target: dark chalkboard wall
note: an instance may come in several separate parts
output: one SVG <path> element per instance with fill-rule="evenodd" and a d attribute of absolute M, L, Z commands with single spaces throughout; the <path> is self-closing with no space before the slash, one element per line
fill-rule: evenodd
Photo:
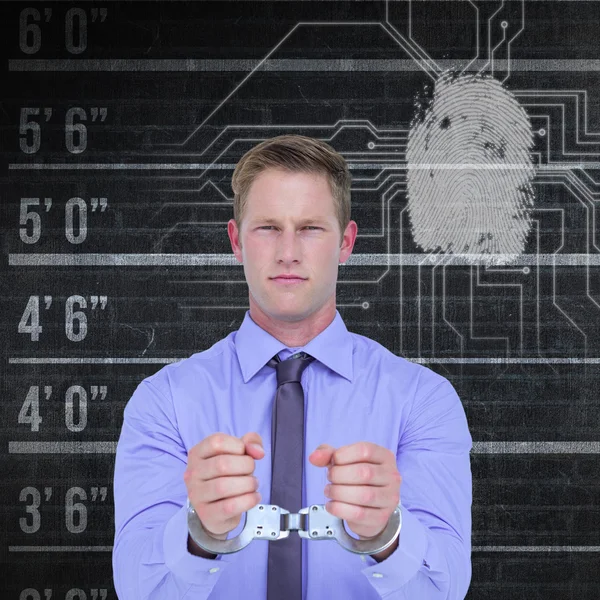
<path fill-rule="evenodd" d="M 474 441 L 473 574 L 468 599 L 595 600 L 600 597 L 600 238 L 600 55 L 600 2 L 591 1 L 295 2 L 48 2 L 1 2 L 0 41 L 3 51 L 0 106 L 1 343 L 2 510 L 1 597 L 19 599 L 112 599 L 113 491 L 114 454 L 125 404 L 140 381 L 165 365 L 207 348 L 240 326 L 248 301 L 243 271 L 234 260 L 225 229 L 232 212 L 231 174 L 238 159 L 258 141 L 289 131 L 326 139 L 347 158 L 353 173 L 352 216 L 360 226 L 354 255 L 340 270 L 337 303 L 348 328 L 448 377 L 462 398 Z M 492 226 L 497 205 L 526 191 L 474 168 L 432 168 L 430 176 L 451 178 L 435 193 L 417 185 L 410 196 L 407 157 L 419 108 L 432 109 L 436 81 L 445 69 L 486 75 L 501 84 L 504 96 L 527 115 L 533 173 L 526 236 L 518 253 L 451 251 L 419 242 L 419 226 L 441 240 L 449 227 L 457 240 L 469 224 L 455 216 L 441 223 L 430 209 L 420 225 L 414 207 L 425 198 L 440 208 L 462 200 L 463 217 L 479 205 Z M 487 132 L 497 137 L 498 158 L 514 140 L 509 119 L 489 104 Z M 458 133 L 435 160 L 456 165 L 475 143 Z M 462 100 L 449 109 L 453 119 L 477 106 Z M 511 220 L 493 236 L 510 240 Z"/>

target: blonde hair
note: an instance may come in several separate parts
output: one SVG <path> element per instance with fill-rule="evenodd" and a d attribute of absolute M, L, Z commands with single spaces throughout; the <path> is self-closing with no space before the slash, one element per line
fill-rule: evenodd
<path fill-rule="evenodd" d="M 270 138 L 258 144 L 245 153 L 235 167 L 232 177 L 232 188 L 234 193 L 233 212 L 239 230 L 241 228 L 247 202 L 247 198 L 251 185 L 258 174 L 269 168 L 276 168 L 294 172 L 302 172 L 326 175 L 334 201 L 334 206 L 340 230 L 340 247 L 343 240 L 343 234 L 351 218 L 351 200 L 350 196 L 351 176 L 345 159 L 328 144 L 315 138 L 294 134 L 289 134 Z"/>

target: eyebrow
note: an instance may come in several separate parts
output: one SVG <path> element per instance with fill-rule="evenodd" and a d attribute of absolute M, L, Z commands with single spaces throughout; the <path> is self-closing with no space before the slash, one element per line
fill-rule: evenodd
<path fill-rule="evenodd" d="M 327 219 L 320 217 L 314 218 L 307 218 L 300 221 L 300 224 L 323 224 L 327 223 Z M 263 223 L 272 224 L 278 224 L 278 220 L 270 217 L 264 217 L 262 218 L 256 218 L 251 220 L 253 224 Z"/>

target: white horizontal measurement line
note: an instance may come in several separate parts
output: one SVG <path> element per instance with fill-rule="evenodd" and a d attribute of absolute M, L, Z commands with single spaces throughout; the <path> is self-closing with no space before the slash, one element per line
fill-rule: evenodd
<path fill-rule="evenodd" d="M 59 358 L 49 357 L 45 358 L 29 357 L 15 358 L 9 358 L 9 364 L 168 364 L 181 361 L 181 358 L 154 358 L 150 357 L 140 358 L 104 357 L 96 358 L 98 357 L 77 357 Z"/>
<path fill-rule="evenodd" d="M 600 546 L 472 546 L 472 552 L 600 552 Z M 101 552 L 112 552 L 114 546 L 9 546 L 9 552 L 86 552 L 90 551 Z"/>
<path fill-rule="evenodd" d="M 420 364 L 543 364 L 600 364 L 600 357 L 582 358 L 571 357 L 509 358 L 498 357 L 486 358 L 420 358 L 402 357 L 407 360 Z M 184 358 L 159 358 L 147 357 L 141 358 L 109 357 L 11 357 L 8 364 L 52 364 L 56 365 L 63 364 L 167 364 L 180 362 Z"/>
<path fill-rule="evenodd" d="M 472 454 L 521 454 L 525 453 L 536 454 L 600 454 L 600 442 L 580 441 L 571 442 L 515 441 L 501 441 L 499 442 L 473 442 Z M 8 446 L 9 454 L 57 454 L 116 453 L 117 442 L 87 442 L 79 441 L 75 442 L 63 441 L 42 442 L 38 441 L 9 441 Z"/>
<path fill-rule="evenodd" d="M 95 170 L 167 170 L 205 170 L 209 169 L 232 170 L 236 167 L 235 163 L 228 164 L 224 163 L 160 163 L 155 163 L 9 163 L 9 170 L 84 170 L 88 169 Z"/>
<path fill-rule="evenodd" d="M 595 454 L 600 453 L 600 442 L 586 442 L 588 441 L 564 442 L 524 441 L 501 441 L 499 442 L 473 442 L 473 446 L 472 453 L 481 454 L 520 454 L 524 453 L 545 454 Z"/>
<path fill-rule="evenodd" d="M 111 59 L 9 59 L 9 71 L 48 71 L 71 72 L 77 71 L 114 72 L 196 72 L 200 71 L 229 72 L 250 72 L 257 66 L 257 59 L 126 59 L 115 58 Z M 361 59 L 327 58 L 315 59 L 266 59 L 260 66 L 260 71 L 323 72 L 405 72 L 421 71 L 422 67 L 416 61 L 408 59 Z M 596 59 L 511 59 L 510 64 L 507 59 L 495 59 L 494 66 L 497 71 L 530 71 L 534 72 L 581 71 L 600 71 L 600 60 Z M 443 69 L 451 69 L 463 66 L 469 59 L 436 59 L 437 64 Z M 477 72 L 490 63 L 485 58 L 469 62 L 466 72 Z"/>
<path fill-rule="evenodd" d="M 35 546 L 31 545 L 32 546 L 9 546 L 9 552 L 87 552 L 91 551 L 96 552 L 112 552 L 114 546 L 43 546 L 39 545 Z"/>
<path fill-rule="evenodd" d="M 600 552 L 600 546 L 472 546 L 472 552 Z"/>
<path fill-rule="evenodd" d="M 35 441 L 29 442 L 9 441 L 8 446 L 9 454 L 90 454 L 94 453 L 103 454 L 115 454 L 118 442 L 102 442 L 94 441 L 90 442 L 80 441 L 57 441 L 45 442 Z"/>
<path fill-rule="evenodd" d="M 238 163 L 118 163 L 9 163 L 9 170 L 166 170 L 234 170 Z M 448 163 L 434 163 L 412 164 L 408 165 L 405 161 L 357 163 L 348 158 L 347 161 L 349 170 L 382 170 L 386 169 L 403 170 L 429 170 L 433 169 L 456 170 L 519 170 L 532 168 L 532 164 L 527 163 L 505 164 Z M 569 163 L 542 165 L 533 165 L 537 171 L 550 171 L 580 169 L 600 169 L 600 162 L 594 162 L 576 163 Z"/>
<path fill-rule="evenodd" d="M 422 254 L 414 253 L 408 254 L 358 253 L 350 256 L 342 266 L 423 266 L 428 264 L 473 265 L 478 264 L 487 265 L 491 262 L 520 266 L 554 265 L 561 266 L 600 266 L 600 254 L 500 254 Z M 228 253 L 185 254 L 131 253 L 88 253 L 84 254 L 54 253 L 11 253 L 9 257 L 9 265 L 14 266 L 180 266 L 242 266 L 233 255 Z"/>

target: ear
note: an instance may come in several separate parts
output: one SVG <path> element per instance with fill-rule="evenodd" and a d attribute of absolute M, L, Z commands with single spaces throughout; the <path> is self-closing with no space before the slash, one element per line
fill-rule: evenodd
<path fill-rule="evenodd" d="M 233 219 L 228 220 L 228 234 L 232 248 L 234 254 L 238 261 L 243 264 L 243 257 L 241 243 L 241 231 L 238 227 L 237 222 Z"/>

